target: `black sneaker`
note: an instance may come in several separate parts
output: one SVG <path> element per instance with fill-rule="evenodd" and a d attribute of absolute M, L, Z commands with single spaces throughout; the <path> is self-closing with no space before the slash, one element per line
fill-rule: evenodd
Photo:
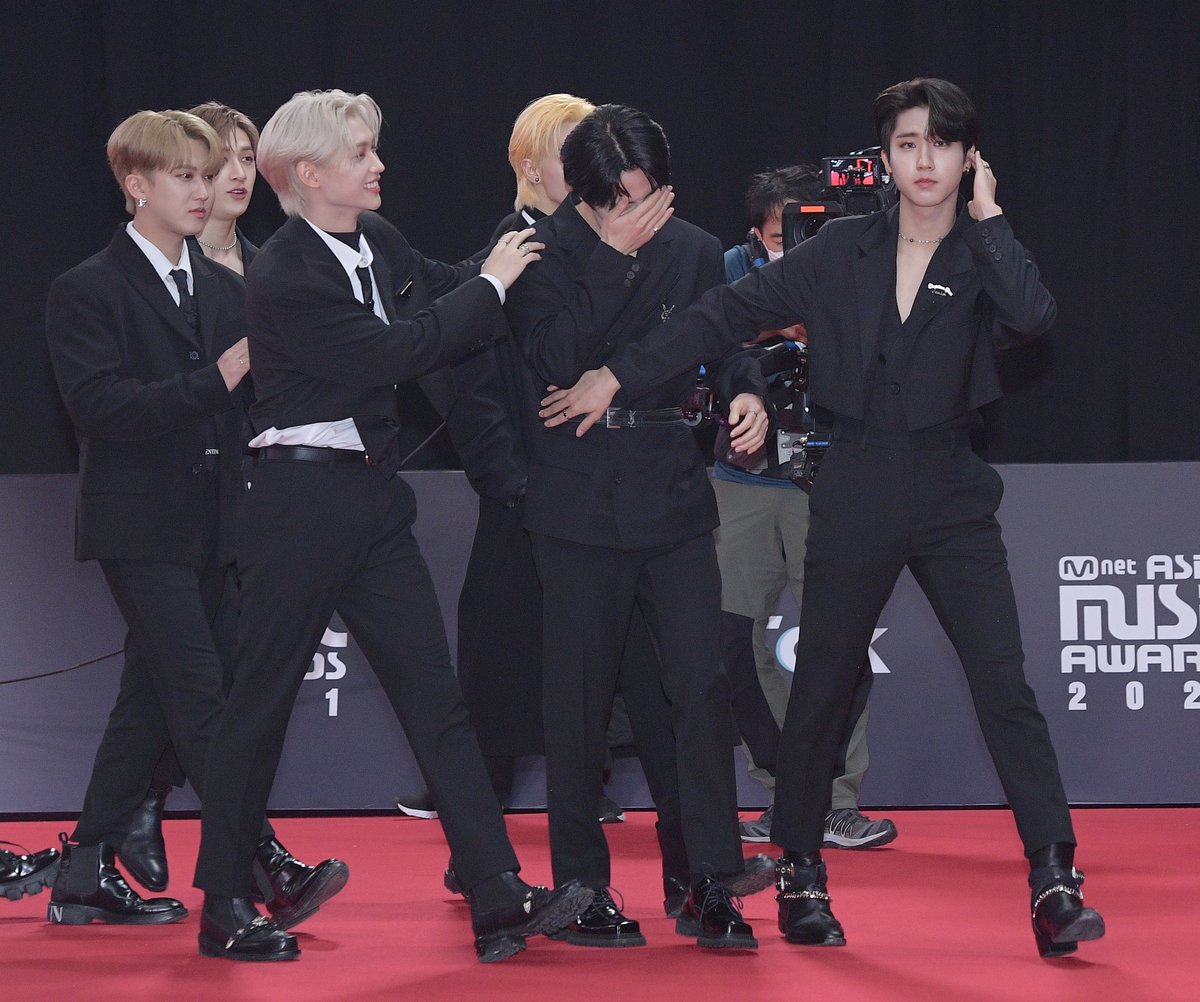
<path fill-rule="evenodd" d="M 741 841 L 749 843 L 765 843 L 770 841 L 770 831 L 773 818 L 773 802 L 762 813 L 757 819 L 739 823 L 739 832 Z"/>
<path fill-rule="evenodd" d="M 603 824 L 623 823 L 627 819 L 624 810 L 612 799 L 602 794 L 599 801 L 598 812 L 598 819 Z"/>
<path fill-rule="evenodd" d="M 401 795 L 396 800 L 396 806 L 402 813 L 408 816 L 423 819 L 438 819 L 438 813 L 431 796 L 427 790 L 421 790 L 409 795 Z"/>

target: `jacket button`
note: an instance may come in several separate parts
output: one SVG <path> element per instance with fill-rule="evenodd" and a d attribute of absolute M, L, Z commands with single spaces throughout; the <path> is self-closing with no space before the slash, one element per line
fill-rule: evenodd
<path fill-rule="evenodd" d="M 891 382 L 889 385 L 890 392 L 894 395 L 899 394 L 900 390 L 900 385 L 896 382 Z"/>
<path fill-rule="evenodd" d="M 640 264 L 636 263 L 635 263 L 631 266 L 632 272 L 636 272 L 640 270 Z"/>
<path fill-rule="evenodd" d="M 635 278 L 635 272 L 631 270 L 626 273 L 626 279 L 631 279 Z"/>
<path fill-rule="evenodd" d="M 193 361 L 199 360 L 200 356 L 199 352 L 194 350 L 189 352 L 189 359 Z"/>
<path fill-rule="evenodd" d="M 624 287 L 628 288 L 631 287 L 632 283 L 629 279 L 626 279 L 623 283 Z"/>

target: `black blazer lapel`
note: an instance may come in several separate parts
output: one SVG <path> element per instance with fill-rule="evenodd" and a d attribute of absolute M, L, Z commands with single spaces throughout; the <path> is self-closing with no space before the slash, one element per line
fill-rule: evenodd
<path fill-rule="evenodd" d="M 125 280 L 132 288 L 168 326 L 195 347 L 201 347 L 189 323 L 145 255 L 125 231 L 123 223 L 110 246 L 119 260 Z"/>
<path fill-rule="evenodd" d="M 219 308 L 220 290 L 218 281 L 207 262 L 198 262 L 193 256 L 192 261 L 192 278 L 194 287 L 193 292 L 199 314 L 202 346 L 207 359 L 212 360 L 215 327 Z"/>
<path fill-rule="evenodd" d="M 889 296 L 895 298 L 895 248 L 898 230 L 898 208 L 894 207 L 878 217 L 859 239 L 856 246 L 857 254 L 853 261 L 853 271 L 862 367 L 864 372 L 872 365 L 881 321 L 880 309 Z"/>
<path fill-rule="evenodd" d="M 964 294 L 973 278 L 974 268 L 971 253 L 962 236 L 964 216 L 969 223 L 969 217 L 964 209 L 950 234 L 937 249 L 930 261 L 914 300 L 913 307 L 905 327 L 912 346 L 911 357 L 915 352 L 918 339 L 937 315 L 953 301 L 954 296 Z"/>

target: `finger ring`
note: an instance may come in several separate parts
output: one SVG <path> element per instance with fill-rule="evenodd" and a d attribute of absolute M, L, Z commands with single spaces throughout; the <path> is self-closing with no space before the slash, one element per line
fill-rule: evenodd
<path fill-rule="evenodd" d="M 530 249 L 528 244 L 521 244 L 519 248 L 522 254 L 529 254 Z"/>
<path fill-rule="evenodd" d="M 659 231 L 659 227 L 655 226 L 652 226 L 652 232 L 656 233 Z"/>
<path fill-rule="evenodd" d="M 569 416 L 568 412 L 568 408 L 564 408 L 560 413 L 560 416 L 564 418 L 568 418 Z"/>
<path fill-rule="evenodd" d="M 239 359 L 239 363 L 242 365 L 246 365 L 246 360 L 244 357 Z"/>

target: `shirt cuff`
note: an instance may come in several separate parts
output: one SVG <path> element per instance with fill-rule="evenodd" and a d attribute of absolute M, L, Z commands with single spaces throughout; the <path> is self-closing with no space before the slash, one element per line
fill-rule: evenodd
<path fill-rule="evenodd" d="M 499 297 L 500 304 L 504 305 L 506 297 L 505 288 L 499 279 L 489 274 L 480 272 L 480 277 L 488 281 L 495 289 Z"/>

